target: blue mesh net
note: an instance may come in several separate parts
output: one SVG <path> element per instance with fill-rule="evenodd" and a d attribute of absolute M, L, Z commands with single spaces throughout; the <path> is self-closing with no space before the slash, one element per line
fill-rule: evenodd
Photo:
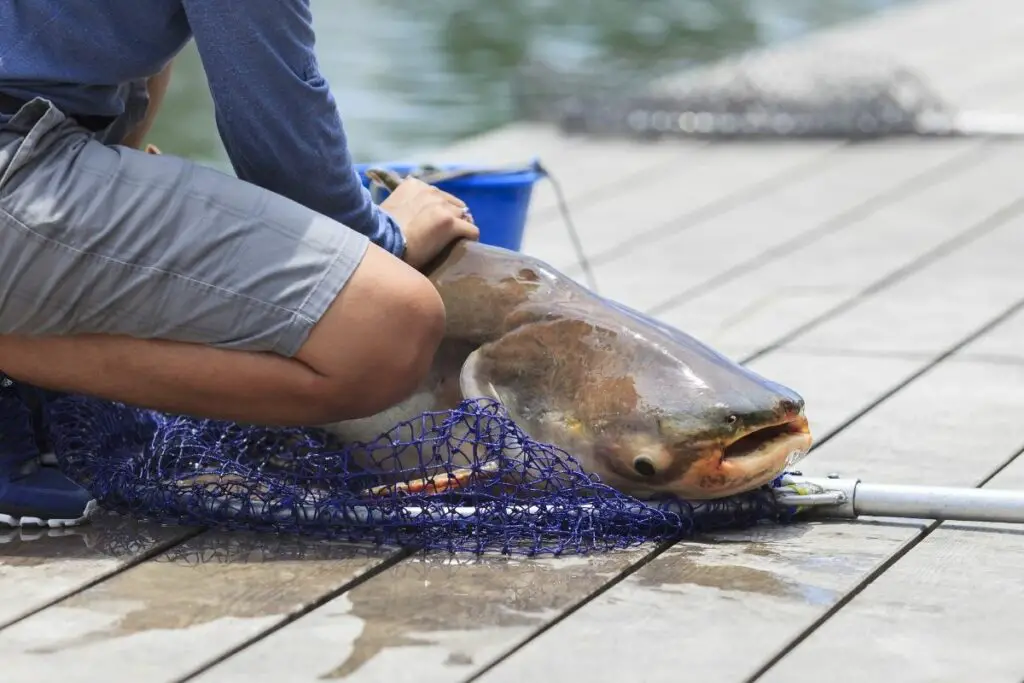
<path fill-rule="evenodd" d="M 640 501 L 604 485 L 581 469 L 570 454 L 530 439 L 507 415 L 500 404 L 487 400 L 466 400 L 456 410 L 421 415 L 416 424 L 402 422 L 374 442 L 341 444 L 317 429 L 267 428 L 165 414 L 82 396 L 51 394 L 9 384 L 0 390 L 0 444 L 5 456 L 35 452 L 38 446 L 33 430 L 42 433 L 56 455 L 61 469 L 91 492 L 104 509 L 158 522 L 325 537 L 347 541 L 471 553 L 544 554 L 581 553 L 632 547 L 642 543 L 684 538 L 701 532 L 788 520 L 788 512 L 776 503 L 769 487 L 726 499 L 697 503 L 678 500 Z M 388 462 L 403 448 L 416 448 L 422 465 L 415 471 L 401 471 L 398 481 L 424 481 L 418 489 L 396 485 Z M 356 467 L 351 456 L 356 448 L 369 452 L 375 467 Z M 468 470 L 450 466 L 454 452 L 473 454 Z M 444 489 L 444 482 L 460 480 L 460 487 Z"/>

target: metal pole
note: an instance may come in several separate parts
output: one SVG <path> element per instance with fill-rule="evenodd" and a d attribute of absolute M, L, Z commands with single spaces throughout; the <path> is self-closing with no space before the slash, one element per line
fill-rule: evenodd
<path fill-rule="evenodd" d="M 803 507 L 810 516 L 849 519 L 865 515 L 871 516 L 941 520 L 946 521 L 972 521 L 1024 523 L 1024 491 L 972 488 L 877 484 L 864 483 L 857 479 L 823 478 L 806 478 L 793 476 L 786 479 L 776 494 L 781 503 Z"/>

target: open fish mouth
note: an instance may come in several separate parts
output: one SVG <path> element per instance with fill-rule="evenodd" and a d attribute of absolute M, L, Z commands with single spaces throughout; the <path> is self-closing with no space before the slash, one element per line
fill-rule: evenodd
<path fill-rule="evenodd" d="M 807 419 L 801 415 L 781 420 L 777 423 L 756 428 L 723 445 L 719 444 L 708 448 L 704 457 L 693 466 L 683 482 L 686 491 L 683 497 L 694 499 L 706 499 L 726 497 L 754 489 L 769 483 L 787 468 L 804 457 L 811 447 L 812 439 Z"/>
<path fill-rule="evenodd" d="M 722 460 L 736 460 L 744 458 L 767 457 L 779 457 L 786 452 L 794 451 L 801 456 L 810 448 L 811 439 L 808 421 L 805 417 L 799 416 L 776 424 L 755 429 L 729 443 L 722 451 Z M 786 461 L 785 466 L 792 463 Z"/>

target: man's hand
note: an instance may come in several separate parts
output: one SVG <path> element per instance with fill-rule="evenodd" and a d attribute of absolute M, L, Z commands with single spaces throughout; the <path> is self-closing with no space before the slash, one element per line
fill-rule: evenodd
<path fill-rule="evenodd" d="M 406 178 L 380 205 L 394 218 L 402 231 L 406 241 L 405 261 L 418 270 L 427 264 L 454 240 L 461 238 L 475 240 L 479 239 L 479 229 L 474 225 L 465 203 L 454 196 L 415 178 Z"/>

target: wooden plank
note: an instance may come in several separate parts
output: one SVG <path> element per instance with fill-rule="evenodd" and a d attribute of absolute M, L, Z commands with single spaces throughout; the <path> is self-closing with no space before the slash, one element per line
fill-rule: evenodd
<path fill-rule="evenodd" d="M 445 149 L 418 155 L 414 161 L 420 162 L 495 165 L 512 165 L 538 158 L 561 188 L 565 200 L 570 206 L 594 196 L 613 194 L 624 189 L 623 178 L 632 174 L 640 176 L 656 172 L 658 168 L 681 156 L 686 157 L 700 149 L 700 144 L 644 145 L 629 144 L 621 141 L 597 141 L 565 136 L 551 125 L 533 123 L 518 123 L 478 136 Z M 574 265 L 578 260 L 563 222 L 551 220 L 559 215 L 557 195 L 551 181 L 542 178 L 533 188 L 524 238 L 523 251 Z"/>
<path fill-rule="evenodd" d="M 680 161 L 698 159 L 708 146 L 700 142 L 670 141 L 662 143 L 651 143 L 614 139 L 591 139 L 565 136 L 567 154 L 553 157 L 546 147 L 541 147 L 534 143 L 538 158 L 562 189 L 567 199 L 577 204 L 588 204 L 605 196 L 620 194 L 634 186 L 643 184 L 644 179 L 660 174 L 663 169 L 677 165 Z M 543 181 L 536 188 L 536 195 L 532 197 L 529 219 L 531 227 L 549 228 L 551 222 L 562 223 L 552 185 Z"/>
<path fill-rule="evenodd" d="M 583 207 L 643 190 L 651 177 L 657 177 L 682 163 L 699 163 L 706 151 L 706 145 L 694 142 L 676 142 L 645 144 L 619 140 L 588 140 L 572 138 L 574 145 L 565 155 L 553 156 L 545 147 L 533 146 L 550 177 L 541 179 L 534 187 L 522 250 L 554 263 L 570 266 L 578 265 L 578 255 L 571 242 L 563 211 L 567 208 L 573 220 Z M 566 206 L 559 205 L 556 186 L 561 189 Z M 572 220 L 579 230 L 581 224 Z"/>
<path fill-rule="evenodd" d="M 1024 595 L 1019 588 L 1020 568 L 1024 562 L 1024 535 L 1020 525 L 950 522 L 942 524 L 757 680 L 762 683 L 794 683 L 820 681 L 824 670 L 830 682 L 877 680 L 889 683 L 956 683 L 973 680 L 989 683 L 1019 683 L 1024 677 L 1024 651 L 1019 647 L 1023 630 L 1019 623 L 1024 607 Z M 1019 456 L 985 487 L 1024 491 L 1024 457 Z"/>
<path fill-rule="evenodd" d="M 817 172 L 828 153 L 840 148 L 835 142 L 793 142 L 777 144 L 761 144 L 711 145 L 689 158 L 680 157 L 676 167 L 653 174 L 641 185 L 630 188 L 630 194 L 611 194 L 603 200 L 573 207 L 573 220 L 580 234 L 587 256 L 596 264 L 610 259 L 639 242 L 649 240 L 651 236 L 672 234 L 679 224 L 719 213 L 731 205 L 788 183 L 792 178 Z M 556 261 L 551 264 L 564 269 L 573 277 L 582 271 L 577 267 Z"/>
<path fill-rule="evenodd" d="M 976 480 L 968 477 L 977 463 L 989 463 L 977 473 L 990 471 L 1024 443 L 1014 423 L 1016 406 L 1024 400 L 1024 365 L 1008 366 L 964 361 L 943 363 L 902 389 L 819 449 L 800 466 L 803 472 L 820 476 L 833 471 L 880 483 L 909 483 L 927 485 L 967 485 Z M 988 336 L 1012 340 L 1014 331 L 1008 326 L 1000 326 Z M 966 359 L 974 349 L 972 344 L 961 353 Z M 976 446 L 969 445 L 972 438 L 978 439 Z"/>
<path fill-rule="evenodd" d="M 869 358 L 903 360 L 928 360 L 934 358 L 934 353 L 926 351 L 880 351 L 845 349 L 784 347 L 771 350 L 772 355 L 797 355 L 805 359 L 824 358 Z M 991 347 L 974 346 L 975 351 L 969 354 L 961 354 L 944 362 L 962 362 L 1017 365 L 1024 364 L 1024 359 L 1020 355 L 1019 351 L 1004 340 L 995 340 Z M 1014 326 L 1020 333 L 1021 327 L 1018 321 Z M 755 349 L 750 355 L 757 356 L 760 352 Z"/>
<path fill-rule="evenodd" d="M 598 192 L 614 191 L 616 182 L 621 183 L 622 177 L 634 173 L 641 174 L 698 151 L 704 145 L 677 143 L 666 145 L 638 144 L 615 140 L 596 140 L 562 135 L 553 125 L 535 123 L 516 123 L 416 158 L 417 162 L 499 165 L 525 163 L 536 157 L 557 177 L 568 200 L 575 201 Z M 535 187 L 531 200 L 529 219 L 531 223 L 548 220 L 557 214 L 556 198 L 549 185 L 542 182 Z"/>
<path fill-rule="evenodd" d="M 230 532 L 200 534 L 155 559 L 131 568 L 3 630 L 0 648 L 5 683 L 93 682 L 101 671 L 103 681 L 127 683 L 173 681 L 261 632 L 274 627 L 317 600 L 339 590 L 392 555 L 393 551 L 291 537 Z"/>
<path fill-rule="evenodd" d="M 168 547 L 196 531 L 186 527 L 169 527 L 136 521 L 112 515 L 102 515 L 87 525 L 73 529 L 53 530 L 32 529 L 6 530 L 0 538 L 0 628 L 67 595 L 81 587 L 109 576 L 159 550 Z"/>
<path fill-rule="evenodd" d="M 511 134 L 516 144 L 490 143 L 485 153 L 476 155 L 481 163 L 510 163 L 522 158 L 523 150 L 534 150 L 561 187 L 572 218 L 589 259 L 604 260 L 629 247 L 639 233 L 670 234 L 677 223 L 702 220 L 746 196 L 769 192 L 792 176 L 810 175 L 840 143 L 833 141 L 823 142 L 719 146 L 672 141 L 643 145 L 624 141 L 561 139 L 557 146 L 546 146 L 554 134 L 550 129 L 541 129 L 543 144 L 520 140 L 522 133 L 517 127 Z M 522 249 L 545 260 L 576 278 L 583 273 L 550 181 L 543 179 L 535 186 Z M 463 162 L 473 157 L 471 152 L 452 152 L 439 157 Z M 499 155 L 510 153 L 520 155 L 511 159 Z"/>
<path fill-rule="evenodd" d="M 1024 194 L 1013 173 L 1024 145 L 1009 143 L 989 148 L 985 161 L 850 224 L 791 250 L 781 258 L 750 270 L 742 276 L 703 292 L 678 306 L 664 311 L 664 303 L 655 308 L 660 318 L 684 329 L 714 346 L 728 347 L 742 344 L 751 338 L 766 341 L 781 338 L 792 330 L 861 295 L 866 284 L 897 276 L 908 269 L 925 267 L 928 254 L 945 242 L 975 234 L 975 228 Z M 840 330 L 826 343 L 828 331 L 815 332 L 820 347 L 852 348 Z M 885 335 L 890 330 L 865 317 L 862 327 L 872 327 L 871 335 Z M 930 324 L 926 321 L 915 321 L 915 325 Z"/>
<path fill-rule="evenodd" d="M 420 155 L 412 161 L 419 162 L 433 161 L 437 163 L 511 163 L 523 160 L 522 155 L 524 151 L 536 147 L 544 149 L 554 156 L 562 155 L 571 149 L 574 141 L 559 134 L 555 129 L 545 124 L 526 122 L 512 124 L 463 139 L 449 146 Z"/>
<path fill-rule="evenodd" d="M 659 240 L 640 240 L 597 268 L 603 294 L 642 309 L 662 308 L 689 292 L 691 296 L 768 266 L 772 259 L 789 264 L 792 253 L 812 247 L 814 241 L 841 230 L 854 230 L 888 205 L 913 201 L 915 193 L 923 204 L 936 192 L 945 191 L 964 174 L 983 159 L 976 141 L 959 141 L 934 145 L 905 142 L 850 147 L 816 173 L 796 180 L 752 200 L 735 204 L 703 221 L 679 221 L 676 231 Z M 632 262 L 644 263 L 644 268 L 629 267 Z M 751 301 L 750 291 L 738 303 Z"/>
<path fill-rule="evenodd" d="M 535 123 L 516 123 L 460 142 L 450 147 L 416 155 L 414 162 L 496 165 L 513 165 L 539 159 L 559 187 L 569 207 L 625 192 L 649 175 L 660 173 L 660 169 L 684 159 L 692 159 L 706 145 L 698 142 L 673 142 L 666 144 L 641 144 L 620 140 L 596 140 L 562 135 L 553 125 Z M 551 261 L 574 266 L 578 260 L 562 216 L 555 187 L 549 179 L 542 179 L 533 187 L 522 249 Z"/>
<path fill-rule="evenodd" d="M 683 662 L 688 676 L 711 682 L 746 680 L 760 665 L 816 621 L 886 559 L 917 537 L 925 525 L 909 519 L 896 523 L 805 524 L 781 532 L 773 529 L 716 535 L 720 543 L 686 543 L 658 557 L 527 644 L 477 680 L 490 683 L 536 679 L 557 680 L 572 673 L 597 680 L 674 681 Z M 873 479 L 973 486 L 1024 444 L 1024 423 L 1011 417 L 1024 409 L 1024 368 L 1013 374 L 982 364 L 951 363 L 937 367 L 828 442 L 813 455 L 804 470 L 846 465 L 847 473 Z M 907 435 L 921 436 L 920 424 L 928 424 L 935 437 L 910 444 Z M 836 675 L 819 658 L 810 675 Z M 642 659 L 628 656 L 643 651 Z"/>
<path fill-rule="evenodd" d="M 895 283 L 881 296 L 861 300 L 844 314 L 842 327 L 823 325 L 803 335 L 793 345 L 796 349 L 818 347 L 889 352 L 915 351 L 937 352 L 952 342 L 957 336 L 947 325 L 949 316 L 956 316 L 973 324 L 979 324 L 1016 301 L 1020 294 L 1020 251 L 1024 246 L 1024 220 L 1018 216 L 1024 204 L 1016 206 L 1017 218 L 1000 223 L 993 223 L 991 230 L 961 248 L 930 263 L 910 277 Z M 889 331 L 896 325 L 907 329 L 895 337 Z M 914 310 L 913 316 L 908 318 L 907 310 Z"/>
<path fill-rule="evenodd" d="M 558 680 L 571 675 L 598 682 L 623 680 L 653 683 L 692 677 L 711 682 L 740 682 L 760 656 L 785 643 L 791 631 L 836 602 L 856 581 L 904 543 L 913 530 L 906 527 L 811 525 L 784 530 L 755 530 L 716 537 L 708 542 L 678 544 L 475 680 L 487 683 L 529 680 Z"/>
<path fill-rule="evenodd" d="M 548 127 L 538 140 L 524 141 L 514 152 L 515 156 L 491 160 L 490 163 L 513 163 L 537 158 L 559 183 L 568 201 L 589 201 L 595 198 L 624 191 L 629 178 L 642 178 L 659 173 L 661 168 L 699 155 L 706 146 L 700 143 L 670 142 L 663 144 L 643 144 L 621 140 L 600 140 L 561 136 L 554 127 Z M 557 197 L 550 183 L 540 182 L 534 188 L 528 218 L 530 225 L 560 220 L 557 205 Z M 558 145 L 548 142 L 553 136 L 558 138 Z"/>
<path fill-rule="evenodd" d="M 669 141 L 656 144 L 641 144 L 619 140 L 586 140 L 562 137 L 556 146 L 546 142 L 558 134 L 542 127 L 537 144 L 522 139 L 518 128 L 512 133 L 515 144 L 489 143 L 483 153 L 452 152 L 431 156 L 431 160 L 490 163 L 514 163 L 523 159 L 523 154 L 538 157 L 562 190 L 570 214 L 591 259 L 619 243 L 627 243 L 638 231 L 670 228 L 674 219 L 713 213 L 744 194 L 767 191 L 788 174 L 813 172 L 815 161 L 840 145 L 836 142 L 794 143 L 780 146 L 720 147 L 694 142 Z M 538 256 L 576 278 L 583 273 L 551 181 L 543 178 L 534 187 L 524 238 L 523 251 Z M 679 195 L 679 185 L 687 188 L 686 195 Z"/>
<path fill-rule="evenodd" d="M 981 340 L 972 347 L 973 351 L 970 357 L 980 360 L 990 360 L 996 362 L 1011 360 L 1024 362 L 1024 335 L 1024 312 L 1012 317 L 1005 325 L 1008 332 L 1005 336 L 989 337 Z"/>

